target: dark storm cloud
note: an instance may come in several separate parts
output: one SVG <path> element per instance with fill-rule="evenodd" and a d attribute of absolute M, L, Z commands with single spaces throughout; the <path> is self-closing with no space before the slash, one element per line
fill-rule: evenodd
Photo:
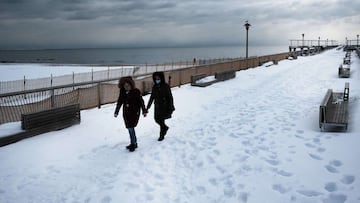
<path fill-rule="evenodd" d="M 288 43 L 287 39 L 295 37 L 305 32 L 308 38 L 323 35 L 329 38 L 342 38 L 348 31 L 352 36 L 359 32 L 360 16 L 360 1 L 352 0 L 271 0 L 246 1 L 242 0 L 207 0 L 185 0 L 179 1 L 169 0 L 33 0 L 0 0 L 0 48 L 43 47 L 116 46 L 166 46 L 186 44 L 220 44 L 243 43 L 244 33 L 243 25 L 245 20 L 249 20 L 252 25 L 250 42 L 259 44 L 274 43 Z"/>

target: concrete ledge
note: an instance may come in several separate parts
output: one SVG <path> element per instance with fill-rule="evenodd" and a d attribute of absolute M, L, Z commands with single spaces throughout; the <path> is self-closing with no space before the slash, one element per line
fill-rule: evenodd
<path fill-rule="evenodd" d="M 200 74 L 192 75 L 191 78 L 191 85 L 193 86 L 202 87 L 206 87 L 217 82 L 228 80 L 236 77 L 236 71 L 234 70 L 230 70 L 228 71 L 216 72 L 215 75 L 215 79 L 210 81 L 202 82 L 198 82 L 202 79 L 206 77 L 209 77 L 205 74 Z"/>
<path fill-rule="evenodd" d="M 228 71 L 216 72 L 215 74 L 215 78 L 220 81 L 223 81 L 231 79 L 236 77 L 236 72 L 234 70 L 230 70 Z"/>
<path fill-rule="evenodd" d="M 218 81 L 216 79 L 211 81 L 205 82 L 200 82 L 198 81 L 204 78 L 209 77 L 205 74 L 195 74 L 197 75 L 192 75 L 191 78 L 191 86 L 204 87 L 206 87 L 216 82 Z"/>

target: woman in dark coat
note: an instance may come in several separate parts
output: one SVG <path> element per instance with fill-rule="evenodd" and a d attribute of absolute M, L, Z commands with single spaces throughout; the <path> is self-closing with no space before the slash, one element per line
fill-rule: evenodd
<path fill-rule="evenodd" d="M 140 90 L 135 88 L 135 84 L 131 77 L 124 77 L 120 79 L 119 84 L 120 92 L 115 111 L 114 116 L 117 117 L 120 109 L 123 104 L 123 116 L 126 128 L 128 129 L 130 135 L 130 139 L 131 143 L 126 147 L 130 152 L 134 151 L 137 147 L 137 140 L 135 132 L 135 128 L 138 123 L 140 115 L 140 109 L 142 109 L 143 115 L 146 116 L 147 112 L 144 104 L 144 100 L 142 98 Z"/>
<path fill-rule="evenodd" d="M 147 110 L 150 108 L 154 100 L 155 110 L 155 111 L 154 115 L 156 123 L 159 124 L 160 128 L 160 136 L 158 140 L 158 141 L 162 141 L 164 138 L 169 128 L 165 123 L 165 120 L 171 118 L 173 111 L 175 110 L 173 102 L 173 98 L 170 87 L 165 81 L 164 73 L 162 72 L 156 72 L 151 76 L 153 77 L 154 85 L 152 89 L 151 95 L 147 106 Z"/>

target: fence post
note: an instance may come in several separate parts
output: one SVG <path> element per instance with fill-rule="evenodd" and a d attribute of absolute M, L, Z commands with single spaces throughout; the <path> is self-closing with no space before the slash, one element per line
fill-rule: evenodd
<path fill-rule="evenodd" d="M 24 78 L 23 85 L 24 83 L 23 87 L 23 91 L 27 90 L 26 89 L 26 79 L 24 74 Z M 24 98 L 27 99 L 27 95 L 25 94 L 24 93 Z"/>
<path fill-rule="evenodd" d="M 100 81 L 97 85 L 98 95 L 98 107 L 100 110 L 101 106 L 101 84 Z"/>
<path fill-rule="evenodd" d="M 52 89 L 50 90 L 51 98 L 51 108 L 54 108 L 55 106 L 55 100 L 54 89 Z"/>
<path fill-rule="evenodd" d="M 74 89 L 75 79 L 75 75 L 73 71 L 73 77 L 72 75 L 73 83 L 73 91 Z"/>

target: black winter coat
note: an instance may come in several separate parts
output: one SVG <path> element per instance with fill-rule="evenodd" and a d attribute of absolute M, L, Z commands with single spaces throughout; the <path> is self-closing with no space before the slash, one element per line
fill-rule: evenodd
<path fill-rule="evenodd" d="M 171 118 L 172 114 L 175 109 L 174 107 L 173 98 L 170 87 L 169 85 L 165 83 L 161 83 L 153 86 L 150 98 L 147 107 L 147 109 L 149 109 L 154 101 L 155 108 L 155 112 L 154 115 L 155 119 L 161 119 L 159 120 Z"/>
<path fill-rule="evenodd" d="M 147 111 L 145 108 L 144 101 L 141 95 L 141 92 L 137 89 L 133 89 L 128 92 L 125 91 L 125 89 L 121 88 L 115 111 L 115 114 L 118 114 L 121 107 L 123 104 L 123 116 L 126 128 L 133 128 L 137 126 L 139 120 L 140 114 L 140 108 L 145 114 Z"/>

